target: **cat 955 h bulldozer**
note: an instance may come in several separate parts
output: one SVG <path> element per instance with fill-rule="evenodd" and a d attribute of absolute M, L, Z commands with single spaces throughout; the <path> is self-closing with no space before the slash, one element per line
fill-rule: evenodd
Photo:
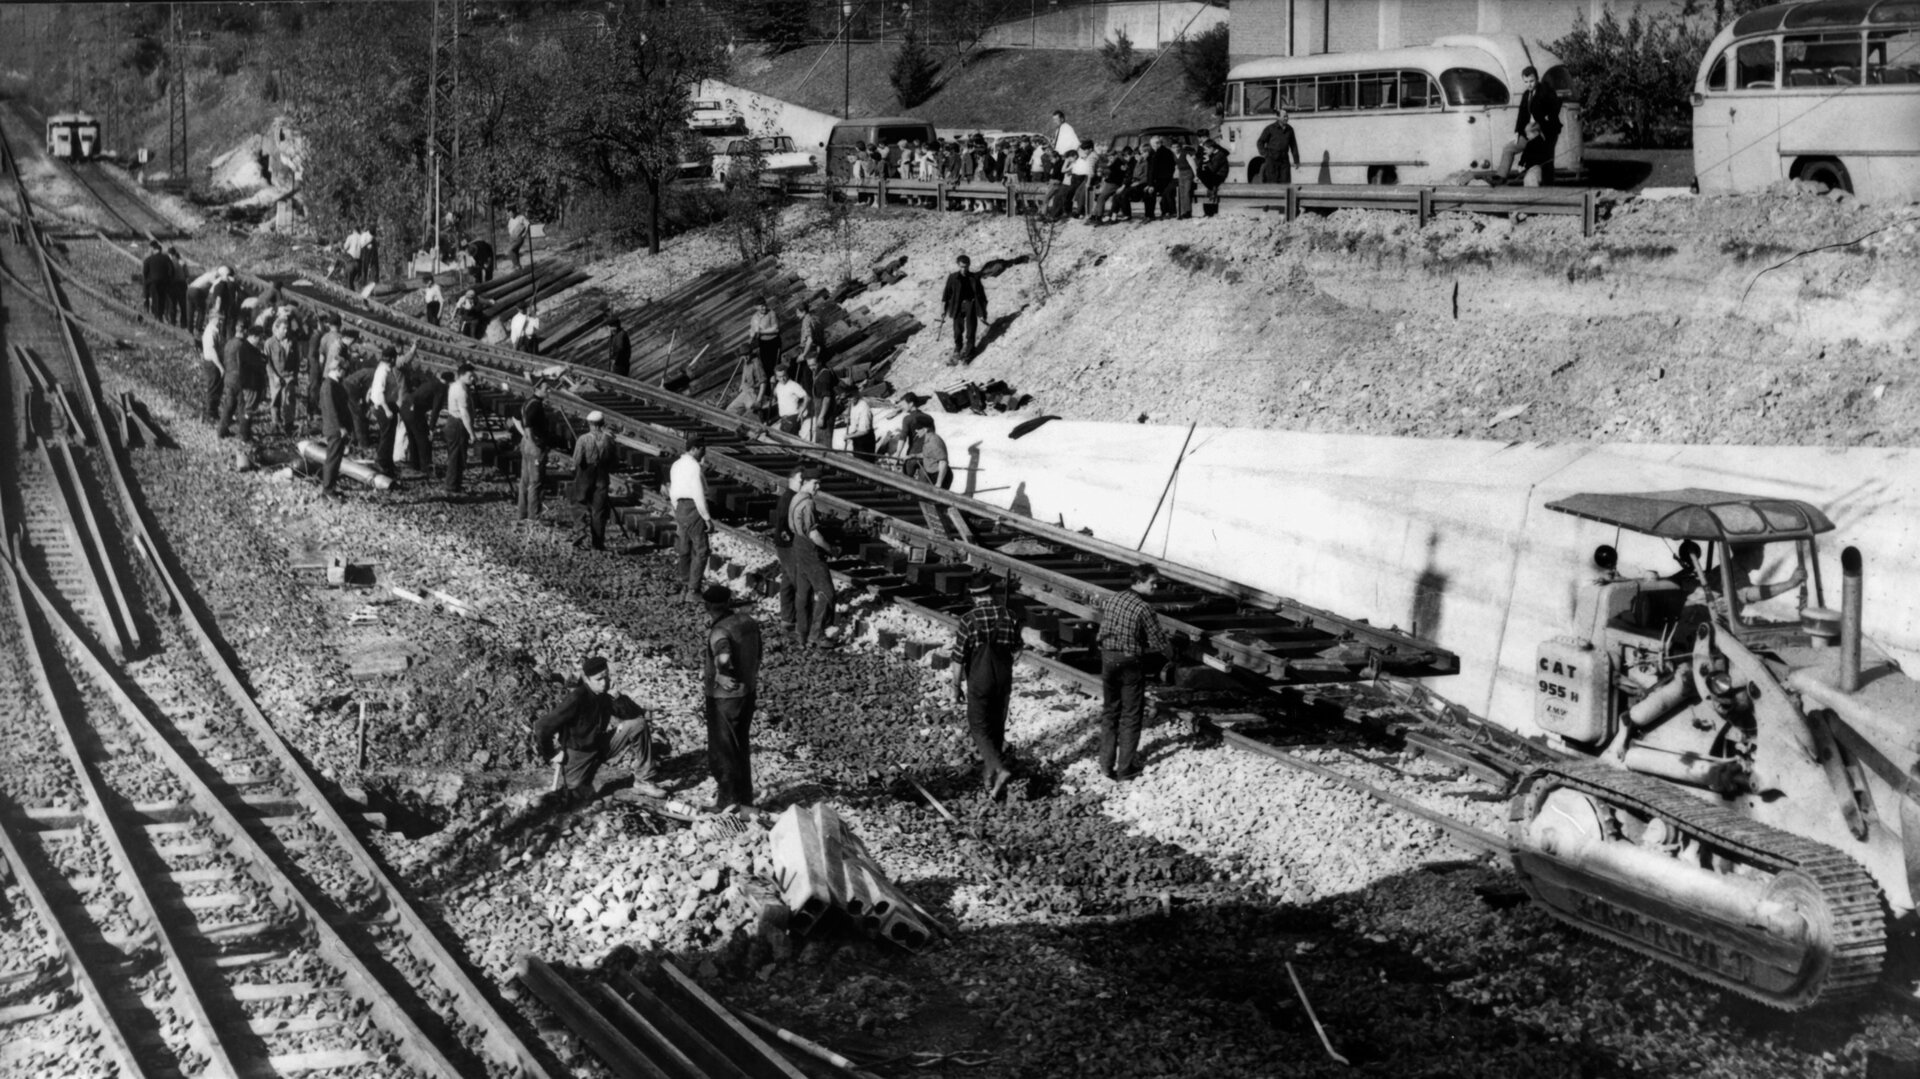
<path fill-rule="evenodd" d="M 1578 591 L 1572 632 L 1538 648 L 1534 719 L 1568 755 L 1523 777 L 1511 802 L 1510 841 L 1515 868 L 1531 898 L 1580 929 L 1674 965 L 1704 980 L 1786 1010 L 1862 995 L 1877 986 L 1891 936 L 1911 928 L 1920 875 L 1920 686 L 1861 635 L 1863 562 L 1854 548 L 1843 551 L 1840 608 L 1829 608 L 1814 543 L 1834 525 L 1808 503 L 1691 489 L 1641 494 L 1576 495 L 1549 504 L 1549 508 L 1679 544 L 1679 570 L 1665 577 L 1623 575 L 1610 545 L 1595 551 L 1598 579 Z"/>

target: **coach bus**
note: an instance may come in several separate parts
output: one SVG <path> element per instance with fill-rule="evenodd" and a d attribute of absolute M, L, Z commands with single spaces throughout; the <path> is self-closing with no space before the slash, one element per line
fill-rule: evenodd
<path fill-rule="evenodd" d="M 100 126 L 95 118 L 85 113 L 66 113 L 50 116 L 46 122 L 47 152 L 50 156 L 66 160 L 86 160 L 99 155 Z"/>
<path fill-rule="evenodd" d="M 1759 190 L 1782 179 L 1803 179 L 1848 191 L 1866 200 L 1902 203 L 1920 200 L 1920 0 L 1816 0 L 1764 8 L 1739 17 L 1717 35 L 1702 57 L 1692 98 L 1694 167 L 1700 193 L 1713 194 Z"/>
<path fill-rule="evenodd" d="M 1562 179 L 1580 174 L 1583 166 L 1583 138 L 1579 107 L 1568 74 L 1558 58 L 1512 34 L 1445 36 L 1428 46 L 1252 60 L 1229 71 L 1224 126 L 1234 181 L 1256 182 L 1262 165 L 1255 144 L 1277 105 L 1288 109 L 1302 158 L 1295 181 L 1374 184 L 1459 182 L 1489 174 L 1503 147 L 1514 136 L 1524 68 L 1532 65 L 1560 97 L 1562 130 L 1555 148 L 1554 172 Z"/>

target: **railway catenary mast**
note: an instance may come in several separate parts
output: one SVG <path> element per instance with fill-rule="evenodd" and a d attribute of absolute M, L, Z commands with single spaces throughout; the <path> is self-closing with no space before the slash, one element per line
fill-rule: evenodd
<path fill-rule="evenodd" d="M 436 270 L 442 246 L 441 227 L 447 209 L 454 199 L 454 188 L 459 176 L 459 80 L 460 0 L 431 0 L 430 64 L 427 115 L 429 167 L 428 171 L 429 197 L 425 201 L 432 218 L 430 222 Z"/>

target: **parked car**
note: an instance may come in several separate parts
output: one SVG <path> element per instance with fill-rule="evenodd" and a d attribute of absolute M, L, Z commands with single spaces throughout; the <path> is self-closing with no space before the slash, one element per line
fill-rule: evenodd
<path fill-rule="evenodd" d="M 690 128 L 703 131 L 735 131 L 744 128 L 744 116 L 731 100 L 695 100 L 689 122 Z"/>
<path fill-rule="evenodd" d="M 930 123 L 913 117 L 896 116 L 844 120 L 834 125 L 825 146 L 830 174 L 844 180 L 850 175 L 849 155 L 857 143 L 864 142 L 870 145 L 877 143 L 892 144 L 905 140 L 931 143 L 935 138 L 935 129 Z"/>
<path fill-rule="evenodd" d="M 1174 126 L 1155 126 L 1115 133 L 1109 140 L 1108 153 L 1113 153 L 1125 148 L 1140 149 L 1147 147 L 1151 138 L 1155 136 L 1162 136 L 1169 146 L 1177 149 L 1184 146 L 1198 146 L 1205 137 L 1205 133 L 1189 128 Z"/>
<path fill-rule="evenodd" d="M 729 140 L 724 151 L 713 156 L 713 177 L 724 184 L 730 184 L 735 173 L 745 167 L 743 159 L 757 148 L 761 156 L 761 174 L 788 177 L 810 174 L 818 171 L 818 161 L 815 155 L 797 149 L 790 136 L 778 135 L 735 139 Z"/>

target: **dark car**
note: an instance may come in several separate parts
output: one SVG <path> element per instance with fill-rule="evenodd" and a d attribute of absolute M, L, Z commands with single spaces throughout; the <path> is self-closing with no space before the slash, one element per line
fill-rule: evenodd
<path fill-rule="evenodd" d="M 1141 149 L 1147 146 L 1153 136 L 1162 136 L 1169 146 L 1175 148 L 1200 145 L 1206 136 L 1206 132 L 1178 126 L 1156 126 L 1119 132 L 1111 136 L 1108 147 L 1108 154 L 1124 149 Z"/>

